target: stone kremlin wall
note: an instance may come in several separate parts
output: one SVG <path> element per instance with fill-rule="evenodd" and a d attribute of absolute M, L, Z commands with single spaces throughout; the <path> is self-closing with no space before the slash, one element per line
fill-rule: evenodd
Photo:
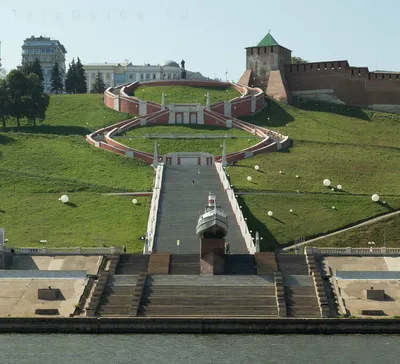
<path fill-rule="evenodd" d="M 256 46 L 246 48 L 246 69 L 237 84 L 245 86 L 258 87 L 264 90 L 266 94 L 280 102 L 290 103 L 292 97 L 368 108 L 376 110 L 400 113 L 400 72 L 388 72 L 384 71 L 372 72 L 366 67 L 351 67 L 347 60 L 327 61 L 297 64 L 291 64 L 291 51 L 279 45 L 269 32 L 266 37 Z"/>

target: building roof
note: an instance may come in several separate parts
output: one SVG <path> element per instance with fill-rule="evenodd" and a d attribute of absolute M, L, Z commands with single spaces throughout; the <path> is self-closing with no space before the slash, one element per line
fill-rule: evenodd
<path fill-rule="evenodd" d="M 274 46 L 280 45 L 277 42 L 270 33 L 269 31 L 268 33 L 257 45 L 257 47 Z"/>
<path fill-rule="evenodd" d="M 178 68 L 180 67 L 177 62 L 176 62 L 172 60 L 168 60 L 164 62 L 163 62 L 162 66 L 164 67 L 167 66 L 174 67 L 178 67 Z"/>

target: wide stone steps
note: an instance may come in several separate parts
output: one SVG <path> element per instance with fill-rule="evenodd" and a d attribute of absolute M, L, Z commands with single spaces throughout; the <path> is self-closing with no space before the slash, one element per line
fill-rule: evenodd
<path fill-rule="evenodd" d="M 256 261 L 254 255 L 244 254 L 235 254 L 233 255 L 225 255 L 224 258 L 225 259 L 224 266 L 224 274 L 229 275 L 257 275 L 257 268 Z"/>
<path fill-rule="evenodd" d="M 196 229 L 197 221 L 207 202 L 208 195 L 210 191 L 216 194 L 217 202 L 225 211 L 228 215 L 229 230 L 226 239 L 230 242 L 231 253 L 248 253 L 244 241 L 227 197 L 214 166 L 166 166 L 164 170 L 164 176 L 161 197 L 157 219 L 157 225 L 154 245 L 153 250 L 157 252 L 165 252 L 185 254 L 199 254 L 200 250 L 200 244 L 199 239 L 196 235 Z M 180 240 L 179 250 L 178 252 L 177 240 Z M 192 179 L 196 181 L 192 185 Z"/>
<path fill-rule="evenodd" d="M 146 316 L 220 316 L 277 316 L 278 312 L 276 306 L 265 307 L 255 306 L 236 306 L 231 308 L 221 307 L 222 308 L 214 307 L 184 306 L 159 306 L 144 309 L 142 313 Z"/>
<path fill-rule="evenodd" d="M 278 271 L 277 263 L 276 261 L 275 254 L 271 252 L 257 252 L 254 256 L 257 269 L 257 274 L 273 274 L 273 273 Z"/>
<path fill-rule="evenodd" d="M 309 275 L 309 271 L 307 262 L 304 255 L 279 254 L 277 254 L 276 259 L 278 268 L 282 275 L 288 274 L 293 275 Z"/>
<path fill-rule="evenodd" d="M 108 305 L 110 306 L 105 306 L 100 308 L 99 312 L 101 316 L 129 316 L 130 314 L 130 305 Z"/>
<path fill-rule="evenodd" d="M 234 287 L 238 289 L 245 288 L 251 288 L 255 286 L 258 288 L 264 286 L 274 287 L 274 280 L 272 276 L 243 275 L 229 276 L 225 275 L 207 276 L 195 276 L 177 275 L 173 276 L 169 275 L 168 276 L 162 275 L 149 275 L 146 285 L 150 285 L 159 287 L 163 285 L 170 286 L 202 286 L 212 288 L 217 286 L 222 288 L 227 287 Z"/>
<path fill-rule="evenodd" d="M 145 302 L 152 305 L 182 305 L 183 303 L 187 306 L 194 305 L 219 306 L 231 305 L 238 303 L 238 297 L 233 297 L 219 298 L 207 296 L 197 296 L 187 297 L 183 300 L 178 296 L 174 297 L 158 296 L 153 296 L 146 299 Z M 276 306 L 276 299 L 274 296 L 266 297 L 258 297 L 252 296 L 251 301 L 246 304 L 246 306 L 249 304 L 255 306 Z M 241 301 L 242 304 L 246 302 L 246 299 Z"/>
<path fill-rule="evenodd" d="M 169 268 L 169 274 L 176 275 L 200 275 L 200 259 L 199 255 L 181 254 L 178 255 L 173 253 L 170 257 Z"/>
<path fill-rule="evenodd" d="M 105 305 L 131 305 L 132 301 L 133 290 L 131 294 L 132 295 L 103 295 L 100 301 L 100 304 Z"/>
<path fill-rule="evenodd" d="M 185 289 L 170 288 L 160 289 L 152 287 L 154 288 L 145 288 L 144 295 L 149 295 L 151 298 L 175 296 L 181 299 L 185 297 L 196 297 L 202 298 L 207 297 L 211 299 L 214 299 L 219 296 L 222 297 L 229 295 L 233 299 L 239 299 L 244 300 L 246 296 L 252 295 L 250 296 L 255 298 L 253 299 L 258 299 L 258 297 L 275 297 L 275 291 L 272 289 L 268 289 L 261 287 L 258 288 L 259 292 L 255 296 L 254 290 L 247 289 L 240 290 L 236 290 L 236 292 L 232 292 L 232 289 L 215 289 L 211 290 L 206 287 L 204 288 L 196 287 L 196 289 L 187 288 Z"/>
<path fill-rule="evenodd" d="M 120 260 L 117 266 L 116 273 L 118 275 L 133 275 L 138 274 L 143 272 L 147 272 L 149 261 L 149 255 L 133 254 L 120 255 Z"/>
<path fill-rule="evenodd" d="M 107 286 L 115 286 L 113 287 L 122 286 L 132 286 L 132 287 L 136 286 L 137 276 L 135 275 L 109 275 L 107 283 Z"/>
<path fill-rule="evenodd" d="M 133 286 L 107 286 L 104 288 L 103 295 L 108 295 L 112 294 L 119 295 L 126 295 L 131 294 L 134 290 L 135 287 Z"/>

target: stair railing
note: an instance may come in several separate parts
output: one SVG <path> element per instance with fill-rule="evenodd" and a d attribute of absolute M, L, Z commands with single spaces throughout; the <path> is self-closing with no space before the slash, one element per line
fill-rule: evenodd
<path fill-rule="evenodd" d="M 225 171 L 220 162 L 215 162 L 215 166 L 223 186 L 227 195 L 241 232 L 246 244 L 248 250 L 251 255 L 259 251 L 259 245 L 255 245 L 254 239 L 251 235 L 241 209 L 227 177 Z"/>
<path fill-rule="evenodd" d="M 162 183 L 163 179 L 164 165 L 163 163 L 159 163 L 156 169 L 156 172 L 152 197 L 149 215 L 146 235 L 144 249 L 143 254 L 149 254 L 153 251 L 153 247 L 156 229 L 158 211 L 161 194 Z"/>

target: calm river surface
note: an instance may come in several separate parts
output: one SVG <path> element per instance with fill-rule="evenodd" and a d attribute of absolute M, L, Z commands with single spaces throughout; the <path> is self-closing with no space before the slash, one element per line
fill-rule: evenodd
<path fill-rule="evenodd" d="M 392 364 L 400 362 L 400 336 L 384 335 L 318 336 L 283 335 L 279 336 L 243 335 L 98 335 L 46 335 L 0 334 L 0 364 L 7 364 L 54 364 L 80 364 L 93 363 L 97 364 L 144 363 L 244 363 L 248 364 L 261 363 L 270 364 L 277 363 L 281 364 L 300 363 L 312 364 L 316 363 L 331 364 L 377 364 L 381 363 Z"/>

